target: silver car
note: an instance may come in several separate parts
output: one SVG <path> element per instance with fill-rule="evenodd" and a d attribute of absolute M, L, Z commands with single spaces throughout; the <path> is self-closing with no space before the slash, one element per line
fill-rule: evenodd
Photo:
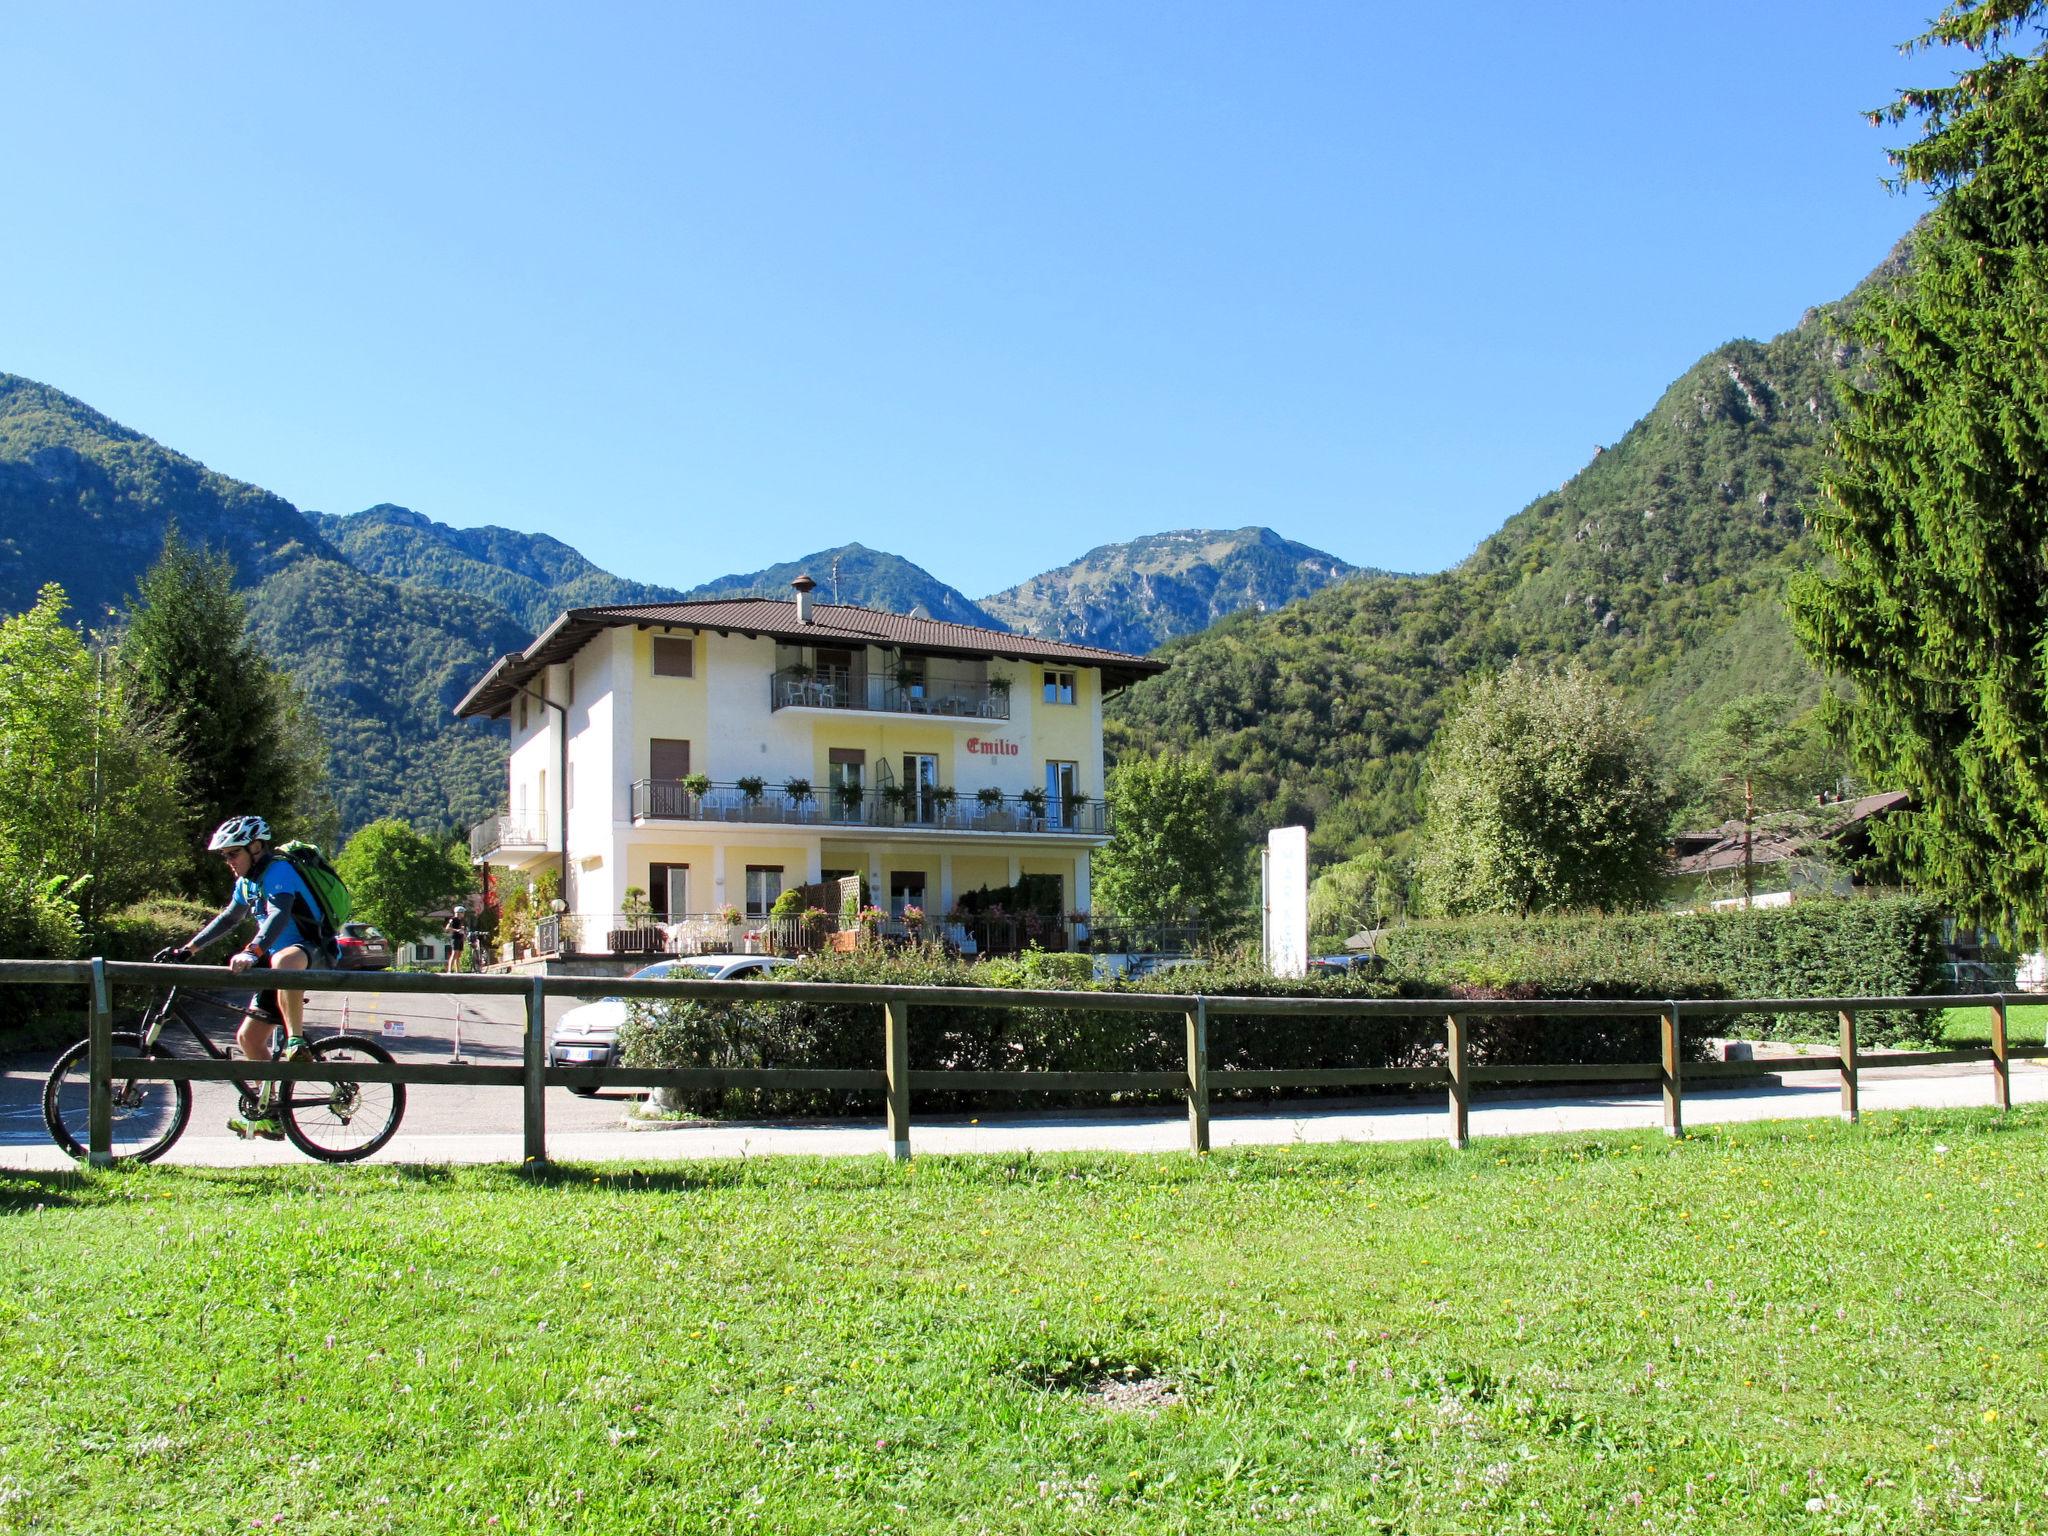
<path fill-rule="evenodd" d="M 608 997 L 571 1009 L 557 1022 L 550 1040 L 549 1059 L 552 1066 L 611 1066 L 617 1063 L 619 1034 L 630 1006 L 624 998 Z M 705 954 L 656 962 L 633 973 L 630 979 L 722 980 L 760 976 L 793 962 L 785 958 L 761 955 Z M 569 1092 L 587 1098 L 599 1092 L 596 1087 L 574 1086 Z"/>

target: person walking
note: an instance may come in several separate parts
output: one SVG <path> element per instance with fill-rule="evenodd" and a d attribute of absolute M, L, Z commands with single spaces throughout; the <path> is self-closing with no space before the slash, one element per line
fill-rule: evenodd
<path fill-rule="evenodd" d="M 468 936 L 466 910 L 462 902 L 457 902 L 445 925 L 448 946 L 443 974 L 459 974 L 463 968 L 463 958 Z"/>

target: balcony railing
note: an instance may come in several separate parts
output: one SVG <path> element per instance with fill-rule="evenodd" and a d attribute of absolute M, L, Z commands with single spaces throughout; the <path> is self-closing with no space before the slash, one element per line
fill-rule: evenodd
<path fill-rule="evenodd" d="M 541 815 L 529 816 L 514 816 L 502 813 L 483 820 L 471 829 L 469 839 L 472 858 L 480 861 L 489 854 L 500 849 L 545 850 L 548 846 L 545 817 Z"/>
<path fill-rule="evenodd" d="M 766 787 L 755 797 L 736 784 L 716 784 L 694 791 L 680 781 L 642 779 L 632 785 L 633 821 L 685 821 L 1025 834 L 1106 835 L 1109 823 L 1107 808 L 1099 799 L 1010 795 L 985 797 L 936 788 L 867 789 L 850 793 L 828 786 L 798 800 L 779 787 Z"/>
<path fill-rule="evenodd" d="M 1009 688 L 987 684 L 935 679 L 904 687 L 880 676 L 834 668 L 791 667 L 771 673 L 771 709 L 804 707 L 928 716 L 969 720 L 1009 720 Z"/>

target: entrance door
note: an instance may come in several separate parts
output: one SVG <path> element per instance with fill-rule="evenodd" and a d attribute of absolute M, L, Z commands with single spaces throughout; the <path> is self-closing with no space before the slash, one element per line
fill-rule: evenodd
<path fill-rule="evenodd" d="M 1071 814 L 1069 807 L 1078 790 L 1078 763 L 1065 761 L 1047 761 L 1046 766 L 1046 792 L 1048 821 L 1054 827 L 1070 826 Z"/>

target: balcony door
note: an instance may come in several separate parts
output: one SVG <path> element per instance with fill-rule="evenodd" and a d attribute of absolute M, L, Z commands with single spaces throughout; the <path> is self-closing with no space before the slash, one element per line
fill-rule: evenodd
<path fill-rule="evenodd" d="M 904 787 L 908 791 L 905 806 L 905 820 L 928 824 L 936 820 L 937 808 L 935 793 L 940 782 L 937 754 L 910 753 L 903 756 Z"/>
<path fill-rule="evenodd" d="M 864 749 L 830 748 L 828 752 L 828 789 L 826 810 L 828 815 L 838 820 L 851 822 L 863 819 L 866 766 L 866 753 Z"/>
<path fill-rule="evenodd" d="M 1072 817 L 1071 804 L 1078 791 L 1078 763 L 1069 761 L 1047 761 L 1045 787 L 1049 825 L 1056 827 L 1070 826 Z"/>
<path fill-rule="evenodd" d="M 650 739 L 650 778 L 648 804 L 649 814 L 656 817 L 680 818 L 689 815 L 687 796 L 680 782 L 691 773 L 691 753 L 689 740 Z"/>

